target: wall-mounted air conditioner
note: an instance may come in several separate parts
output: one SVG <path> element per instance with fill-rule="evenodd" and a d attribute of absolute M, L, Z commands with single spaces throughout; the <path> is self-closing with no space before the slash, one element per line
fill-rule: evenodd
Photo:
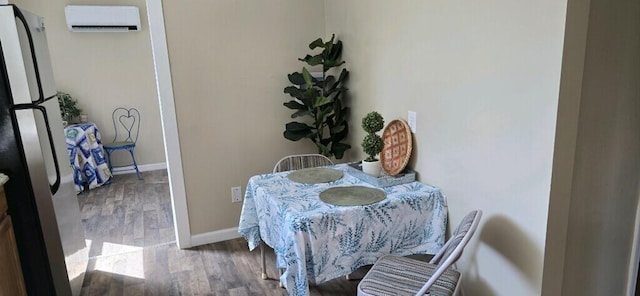
<path fill-rule="evenodd" d="M 104 6 L 82 5 L 69 5 L 65 7 L 66 22 L 70 31 L 77 32 L 120 32 L 139 31 L 141 28 L 140 17 L 138 8 L 133 6 Z"/>

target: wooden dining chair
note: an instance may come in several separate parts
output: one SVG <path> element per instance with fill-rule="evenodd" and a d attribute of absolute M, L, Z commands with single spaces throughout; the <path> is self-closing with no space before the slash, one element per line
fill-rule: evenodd
<path fill-rule="evenodd" d="M 131 170 L 135 170 L 138 179 L 142 180 L 142 176 L 140 172 L 136 161 L 134 152 L 138 137 L 140 125 L 140 114 L 138 110 L 134 108 L 126 108 L 120 107 L 113 110 L 112 117 L 115 133 L 114 140 L 110 143 L 102 144 L 107 156 L 109 168 L 113 172 L 112 157 L 112 153 L 121 150 L 128 151 L 132 159 L 132 163 L 127 165 L 121 165 L 115 167 L 132 167 Z"/>
<path fill-rule="evenodd" d="M 461 274 L 451 267 L 458 259 L 477 228 L 483 211 L 475 210 L 466 215 L 453 233 L 451 237 L 429 263 L 405 257 L 390 255 L 383 256 L 377 261 L 358 285 L 357 296 L 404 295 L 436 295 L 440 296 L 449 295 L 458 295 Z"/>
<path fill-rule="evenodd" d="M 273 173 L 303 169 L 330 165 L 334 164 L 329 158 L 323 155 L 319 154 L 298 154 L 296 155 L 292 155 L 286 156 L 279 160 L 276 164 L 273 169 Z M 264 248 L 264 242 L 260 244 L 260 248 L 262 267 L 262 279 L 267 279 L 268 277 L 266 271 L 266 262 Z M 282 270 L 278 269 L 280 274 Z"/>

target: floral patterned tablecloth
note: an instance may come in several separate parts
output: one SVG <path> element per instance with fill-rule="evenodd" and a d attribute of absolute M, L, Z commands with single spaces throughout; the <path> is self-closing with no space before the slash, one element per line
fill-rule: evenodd
<path fill-rule="evenodd" d="M 280 279 L 290 295 L 309 295 L 309 282 L 318 284 L 350 273 L 361 266 L 374 263 L 381 256 L 387 254 L 405 255 L 416 254 L 435 254 L 444 244 L 447 219 L 447 206 L 445 197 L 438 188 L 417 182 L 382 188 L 387 196 L 383 201 L 365 206 L 335 206 L 319 200 L 319 193 L 330 187 L 355 185 L 374 187 L 349 174 L 346 165 L 342 164 L 332 167 L 346 172 L 342 178 L 334 182 L 319 184 L 307 184 L 295 183 L 286 177 L 290 172 L 252 176 L 247 185 L 238 231 L 248 242 L 249 249 L 253 251 L 262 241 L 275 249 L 278 267 L 286 269 Z"/>
<path fill-rule="evenodd" d="M 78 193 L 84 191 L 84 182 L 88 183 L 89 190 L 111 182 L 112 176 L 105 158 L 100 133 L 97 127 L 94 123 L 82 123 L 69 126 L 65 128 L 66 141 L 66 145 L 70 158 L 71 166 L 73 170 L 75 188 Z"/>

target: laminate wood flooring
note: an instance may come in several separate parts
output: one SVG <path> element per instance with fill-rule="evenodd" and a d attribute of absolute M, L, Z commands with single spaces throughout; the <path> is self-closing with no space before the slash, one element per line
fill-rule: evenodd
<path fill-rule="evenodd" d="M 165 170 L 143 172 L 144 180 L 137 180 L 134 174 L 115 176 L 113 183 L 78 195 L 87 240 L 90 244 L 90 259 L 81 294 L 82 295 L 286 295 L 286 291 L 278 286 L 278 281 L 273 279 L 277 274 L 275 267 L 275 256 L 272 250 L 267 249 L 267 273 L 271 279 L 265 280 L 260 279 L 260 250 L 249 251 L 245 240 L 241 238 L 182 250 L 176 247 L 167 174 Z M 310 288 L 311 295 L 356 295 L 358 281 L 348 281 L 342 277 Z"/>

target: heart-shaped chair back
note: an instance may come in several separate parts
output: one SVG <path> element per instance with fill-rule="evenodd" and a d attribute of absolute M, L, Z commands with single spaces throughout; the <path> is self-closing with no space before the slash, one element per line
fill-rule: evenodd
<path fill-rule="evenodd" d="M 137 142 L 139 132 L 140 122 L 140 115 L 139 111 L 135 108 L 128 108 L 120 107 L 113 110 L 112 116 L 115 132 L 114 142 Z"/>

